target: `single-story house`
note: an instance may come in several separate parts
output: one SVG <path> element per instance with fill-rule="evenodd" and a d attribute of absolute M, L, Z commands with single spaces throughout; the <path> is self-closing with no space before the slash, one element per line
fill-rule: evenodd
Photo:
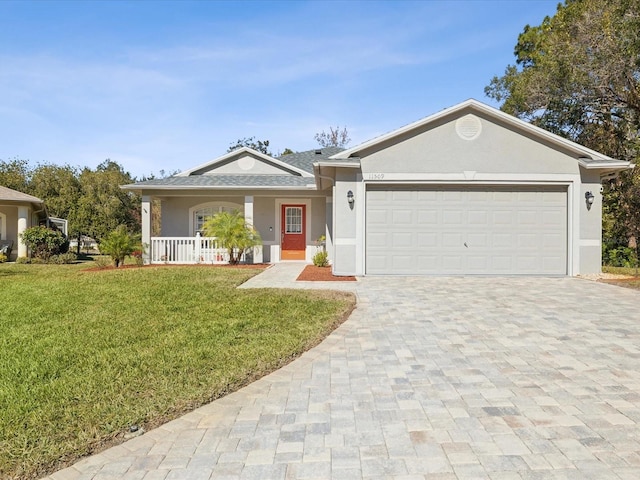
<path fill-rule="evenodd" d="M 0 242 L 4 245 L 8 244 L 11 245 L 12 254 L 8 259 L 13 260 L 18 257 L 27 257 L 27 246 L 20 240 L 20 234 L 29 227 L 38 225 L 47 221 L 47 214 L 44 202 L 38 198 L 0 185 Z"/>
<path fill-rule="evenodd" d="M 469 100 L 349 149 L 321 148 L 275 158 L 244 147 L 166 179 L 158 179 L 122 186 L 142 193 L 142 232 L 147 262 L 215 262 L 221 258 L 206 253 L 216 247 L 200 235 L 204 219 L 222 210 L 240 210 L 261 235 L 264 246 L 254 252 L 253 262 L 310 261 L 319 248 L 318 239 L 323 235 L 335 275 L 571 275 L 601 272 L 601 181 L 633 166 L 629 162 L 617 160 L 550 133 L 475 100 Z M 161 204 L 161 237 L 151 237 L 151 210 L 154 199 Z"/>

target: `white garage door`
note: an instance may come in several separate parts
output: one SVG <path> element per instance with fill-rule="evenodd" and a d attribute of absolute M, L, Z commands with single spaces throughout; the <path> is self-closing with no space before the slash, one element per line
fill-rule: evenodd
<path fill-rule="evenodd" d="M 366 274 L 567 274 L 567 188 L 562 186 L 476 187 L 433 187 L 368 185 L 366 199 Z"/>

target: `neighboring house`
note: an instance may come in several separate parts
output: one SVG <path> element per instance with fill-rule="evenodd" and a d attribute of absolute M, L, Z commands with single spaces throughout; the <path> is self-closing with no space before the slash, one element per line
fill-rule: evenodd
<path fill-rule="evenodd" d="M 211 245 L 198 235 L 206 218 L 222 210 L 240 210 L 262 235 L 263 247 L 255 252 L 253 262 L 310 261 L 318 248 L 316 240 L 323 235 L 335 275 L 439 275 L 480 274 L 503 275 L 574 275 L 601 271 L 601 181 L 633 165 L 611 158 L 560 137 L 476 101 L 467 101 L 350 149 L 325 148 L 273 158 L 245 147 L 169 178 L 141 182 L 122 187 L 142 192 L 142 242 L 148 245 L 147 262 L 216 262 L 216 258 L 203 254 Z M 153 199 L 161 201 L 162 237 L 151 239 L 151 208 Z"/>
<path fill-rule="evenodd" d="M 90 251 L 98 251 L 98 244 L 97 240 L 93 238 L 86 235 L 81 235 L 80 240 L 80 246 L 81 250 Z M 69 238 L 70 242 L 69 248 L 72 250 L 77 249 L 78 245 L 78 237 Z"/>
<path fill-rule="evenodd" d="M 9 242 L 12 246 L 12 253 L 9 260 L 14 260 L 18 257 L 23 257 L 27 256 L 27 248 L 20 238 L 21 233 L 28 228 L 42 223 L 46 223 L 47 215 L 44 202 L 39 198 L 4 187 L 0 185 L 0 242 L 4 243 Z"/>

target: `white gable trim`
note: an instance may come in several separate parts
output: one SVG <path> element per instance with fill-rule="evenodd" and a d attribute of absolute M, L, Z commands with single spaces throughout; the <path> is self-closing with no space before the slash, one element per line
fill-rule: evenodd
<path fill-rule="evenodd" d="M 207 169 L 213 169 L 216 165 L 224 163 L 231 159 L 244 153 L 253 155 L 269 163 L 288 171 L 297 173 L 304 177 L 314 177 L 310 173 L 265 154 L 257 151 L 248 147 L 242 147 L 242 148 L 235 150 L 213 160 L 202 164 L 178 174 L 175 176 L 183 177 L 187 177 L 200 170 Z"/>
<path fill-rule="evenodd" d="M 346 159 L 352 156 L 357 156 L 361 151 L 375 146 L 416 129 L 423 127 L 445 117 L 467 109 L 475 110 L 514 127 L 514 129 L 526 132 L 532 135 L 575 153 L 577 157 L 584 157 L 594 160 L 610 161 L 615 163 L 608 163 L 607 167 L 620 168 L 630 168 L 629 162 L 619 161 L 554 134 L 499 110 L 473 99 L 466 101 L 410 124 L 344 151 L 330 157 L 332 159 Z"/>

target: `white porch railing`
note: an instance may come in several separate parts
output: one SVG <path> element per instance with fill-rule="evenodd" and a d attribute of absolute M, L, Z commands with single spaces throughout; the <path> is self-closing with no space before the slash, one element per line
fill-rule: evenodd
<path fill-rule="evenodd" d="M 227 264 L 229 261 L 229 256 L 227 250 L 219 247 L 216 239 L 211 237 L 196 237 L 151 237 L 150 251 L 148 252 L 151 264 Z M 243 255 L 241 261 L 245 260 Z"/>

